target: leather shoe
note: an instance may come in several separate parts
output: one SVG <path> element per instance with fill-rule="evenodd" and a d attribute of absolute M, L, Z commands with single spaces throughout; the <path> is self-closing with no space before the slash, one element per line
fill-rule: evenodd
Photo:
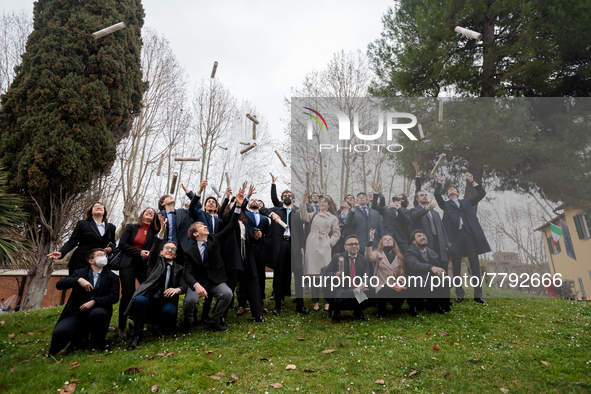
<path fill-rule="evenodd" d="M 265 314 L 269 312 L 267 308 L 263 306 L 262 309 L 263 313 Z"/>
<path fill-rule="evenodd" d="M 222 317 L 221 319 L 220 317 L 220 324 L 225 327 L 226 326 L 227 326 L 226 322 L 226 318 Z"/>
<path fill-rule="evenodd" d="M 281 309 L 275 308 L 272 312 L 272 314 L 276 316 L 280 316 L 281 314 Z"/>
<path fill-rule="evenodd" d="M 306 315 L 310 314 L 310 311 L 306 308 L 303 306 L 296 308 L 296 312 Z"/>
<path fill-rule="evenodd" d="M 242 316 L 245 312 L 245 308 L 241 306 L 240 306 L 237 311 L 236 314 L 238 316 Z"/>
<path fill-rule="evenodd" d="M 474 298 L 474 302 L 475 301 L 484 305 L 489 305 L 486 302 L 483 298 Z"/>
<path fill-rule="evenodd" d="M 264 317 L 261 315 L 262 316 L 258 316 L 254 318 L 255 322 L 262 323 L 266 322 L 265 321 Z"/>
<path fill-rule="evenodd" d="M 270 297 L 270 300 L 275 300 L 275 295 L 273 292 Z"/>
<path fill-rule="evenodd" d="M 281 300 L 281 305 L 282 307 L 286 305 L 285 304 L 284 300 Z"/>
<path fill-rule="evenodd" d="M 128 346 L 128 350 L 134 350 L 138 345 L 140 339 L 139 336 L 135 336 L 131 342 Z"/>
<path fill-rule="evenodd" d="M 455 299 L 456 304 L 457 303 L 461 303 L 462 302 L 464 298 L 461 298 L 459 297 Z"/>
<path fill-rule="evenodd" d="M 332 322 L 335 323 L 340 323 L 341 319 L 340 311 L 336 311 L 333 313 Z"/>
<path fill-rule="evenodd" d="M 227 332 L 228 330 L 222 323 L 218 322 L 214 322 L 209 324 L 209 329 L 214 331 L 223 332 Z"/>
<path fill-rule="evenodd" d="M 355 316 L 358 320 L 363 321 L 369 321 L 369 319 L 362 313 L 364 312 L 358 312 L 360 313 L 356 313 Z"/>

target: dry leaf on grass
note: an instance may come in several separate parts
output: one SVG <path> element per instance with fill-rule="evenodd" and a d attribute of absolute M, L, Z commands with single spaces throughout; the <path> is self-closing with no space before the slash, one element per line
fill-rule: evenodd
<path fill-rule="evenodd" d="M 9 338 L 13 338 L 15 335 L 15 333 L 11 333 L 10 335 L 9 333 Z"/>
<path fill-rule="evenodd" d="M 155 372 L 149 372 L 148 375 L 150 377 L 155 375 Z"/>
<path fill-rule="evenodd" d="M 210 350 L 209 350 L 205 352 L 207 353 L 205 354 L 211 354 L 214 352 Z"/>
<path fill-rule="evenodd" d="M 234 381 L 238 381 L 240 380 L 238 375 L 235 373 L 231 373 L 231 377 Z"/>
<path fill-rule="evenodd" d="M 325 350 L 324 350 L 321 352 L 327 354 L 332 353 L 336 351 L 335 349 L 327 349 Z"/>
<path fill-rule="evenodd" d="M 70 382 L 74 382 L 74 383 L 78 382 L 82 382 L 82 380 L 78 379 L 70 379 Z"/>
<path fill-rule="evenodd" d="M 520 330 L 520 327 L 515 327 L 515 330 Z"/>
<path fill-rule="evenodd" d="M 153 385 L 151 388 L 151 392 L 154 393 L 158 392 L 159 390 L 158 386 L 157 385 Z"/>
<path fill-rule="evenodd" d="M 140 367 L 130 367 L 124 371 L 125 374 L 129 374 L 138 373 L 144 369 Z"/>
<path fill-rule="evenodd" d="M 288 365 L 287 365 L 285 369 L 288 370 L 294 370 L 296 369 L 296 365 L 290 364 Z"/>
<path fill-rule="evenodd" d="M 374 383 L 382 385 L 386 383 L 385 382 L 383 379 L 379 379 L 374 381 L 376 382 Z"/>
<path fill-rule="evenodd" d="M 0 321 L 0 325 L 3 326 L 5 325 L 5 321 Z"/>
<path fill-rule="evenodd" d="M 475 364 L 480 360 L 476 358 L 475 358 L 468 360 Z"/>
<path fill-rule="evenodd" d="M 249 334 L 253 334 L 254 332 L 254 331 L 253 327 L 250 327 L 249 332 Z"/>
<path fill-rule="evenodd" d="M 408 377 L 410 377 L 418 373 L 418 370 L 415 369 L 409 373 Z"/>
<path fill-rule="evenodd" d="M 521 315 L 517 314 L 514 316 L 521 318 L 527 317 L 525 315 Z"/>
<path fill-rule="evenodd" d="M 212 375 L 208 377 L 215 380 L 221 380 L 221 377 L 219 376 Z"/>
<path fill-rule="evenodd" d="M 505 388 L 500 388 L 499 390 L 504 393 L 506 394 L 509 393 L 509 390 Z"/>
<path fill-rule="evenodd" d="M 552 365 L 551 364 L 551 363 L 545 361 L 541 361 L 542 364 L 548 366 Z"/>
<path fill-rule="evenodd" d="M 556 322 L 556 323 L 560 323 L 564 324 L 566 322 L 559 320 L 557 321 Z"/>
<path fill-rule="evenodd" d="M 445 379 L 450 379 L 452 377 L 451 373 L 447 372 L 444 376 Z"/>
<path fill-rule="evenodd" d="M 76 390 L 76 384 L 70 384 L 68 385 L 64 384 L 64 385 L 59 391 L 60 394 L 69 393 L 74 393 Z"/>
<path fill-rule="evenodd" d="M 33 332 L 29 332 L 28 335 L 34 335 L 34 333 Z"/>
<path fill-rule="evenodd" d="M 311 369 L 305 369 L 304 372 L 311 373 L 317 372 L 317 370 Z"/>
<path fill-rule="evenodd" d="M 440 351 L 442 349 L 437 345 L 432 345 L 432 349 L 436 351 Z"/>
<path fill-rule="evenodd" d="M 171 352 L 169 353 L 168 353 L 164 356 L 167 357 L 168 357 L 175 354 L 177 352 Z"/>
<path fill-rule="evenodd" d="M 447 332 L 443 331 L 439 331 L 439 334 L 442 336 L 447 336 L 448 334 Z"/>
<path fill-rule="evenodd" d="M 275 388 L 280 388 L 284 386 L 280 383 L 274 383 L 270 385 Z"/>
<path fill-rule="evenodd" d="M 304 339 L 306 338 L 297 338 L 297 340 L 302 341 L 306 340 Z"/>

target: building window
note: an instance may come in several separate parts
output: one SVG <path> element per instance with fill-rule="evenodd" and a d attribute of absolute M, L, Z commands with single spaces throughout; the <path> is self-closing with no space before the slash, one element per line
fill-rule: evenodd
<path fill-rule="evenodd" d="M 582 278 L 580 277 L 578 277 L 579 286 L 581 290 L 582 298 L 585 298 L 586 300 L 586 295 L 585 290 L 583 284 Z"/>
<path fill-rule="evenodd" d="M 579 239 L 584 239 L 591 238 L 591 214 L 588 212 L 583 212 L 578 214 L 573 217 L 577 231 Z"/>

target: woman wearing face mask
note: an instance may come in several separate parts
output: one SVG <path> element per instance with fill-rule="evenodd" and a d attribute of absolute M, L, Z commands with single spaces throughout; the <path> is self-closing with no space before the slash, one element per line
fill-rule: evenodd
<path fill-rule="evenodd" d="M 135 284 L 136 278 L 140 285 L 145 281 L 147 273 L 147 261 L 154 237 L 158 233 L 159 229 L 155 217 L 156 211 L 152 208 L 146 208 L 139 216 L 137 223 L 130 223 L 126 225 L 121 235 L 119 242 L 119 247 L 122 253 L 119 275 L 121 283 L 122 295 L 121 297 L 118 330 L 118 335 L 123 340 L 127 338 L 125 329 L 127 321 L 127 317 L 124 313 L 136 289 Z"/>
<path fill-rule="evenodd" d="M 87 263 L 85 259 L 86 254 L 89 250 L 97 248 L 104 248 L 107 254 L 112 254 L 112 249 L 107 245 L 111 244 L 114 245 L 116 228 L 113 224 L 107 222 L 107 211 L 103 203 L 99 202 L 95 202 L 86 210 L 86 220 L 79 220 L 70 238 L 59 251 L 48 254 L 47 257 L 58 259 L 62 258 L 75 248 L 76 249 L 69 261 L 68 266 L 70 275 L 78 269 L 86 267 Z"/>
<path fill-rule="evenodd" d="M 332 255 L 332 247 L 339 241 L 341 232 L 340 233 L 339 222 L 336 213 L 336 208 L 334 203 L 330 197 L 324 197 L 319 200 L 318 209 L 318 213 L 309 213 L 308 195 L 306 192 L 302 200 L 306 202 L 305 206 L 300 209 L 301 220 L 309 224 L 309 233 L 306 239 L 306 248 L 304 264 L 304 276 L 319 276 L 321 269 L 330 263 Z M 319 298 L 320 288 L 315 285 L 312 277 L 311 293 L 314 304 L 313 310 L 318 313 L 319 309 Z M 325 303 L 324 309 L 328 312 L 329 304 Z"/>
<path fill-rule="evenodd" d="M 397 281 L 398 278 L 404 276 L 404 258 L 392 236 L 387 235 L 382 238 L 375 249 L 373 249 L 373 244 L 375 233 L 375 229 L 370 229 L 368 242 L 365 255 L 373 265 L 375 274 L 379 281 L 376 290 L 378 301 L 378 315 L 382 317 L 387 314 L 387 302 L 392 304 L 394 313 L 400 313 L 400 309 L 404 301 L 406 293 L 406 288 L 398 284 L 406 284 L 404 280 Z"/>

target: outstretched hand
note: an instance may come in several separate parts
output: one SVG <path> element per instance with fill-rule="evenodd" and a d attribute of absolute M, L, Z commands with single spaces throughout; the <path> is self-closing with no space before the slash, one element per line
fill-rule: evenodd
<path fill-rule="evenodd" d="M 186 194 L 188 194 L 190 190 L 182 183 L 180 185 L 181 187 L 185 193 Z"/>
<path fill-rule="evenodd" d="M 273 175 L 270 171 L 269 175 L 270 173 L 272 180 L 272 184 L 275 184 L 276 180 L 277 180 L 278 176 L 273 176 Z"/>
<path fill-rule="evenodd" d="M 412 164 L 415 169 L 416 178 L 417 177 L 419 177 L 419 168 L 420 168 L 419 164 L 415 161 L 413 161 Z"/>

